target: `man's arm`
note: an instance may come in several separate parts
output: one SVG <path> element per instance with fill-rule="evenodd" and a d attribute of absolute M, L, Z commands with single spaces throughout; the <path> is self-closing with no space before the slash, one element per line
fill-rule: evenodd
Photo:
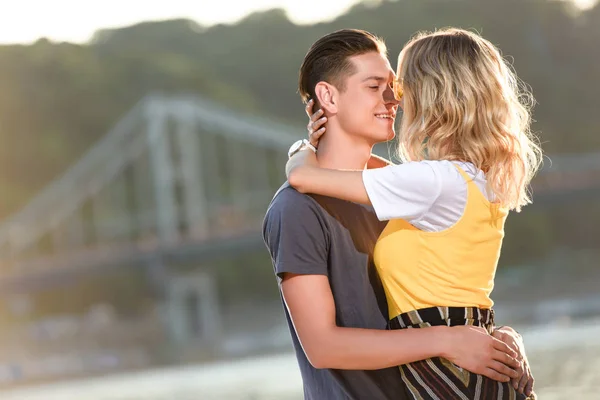
<path fill-rule="evenodd" d="M 272 257 L 277 275 L 282 279 L 281 290 L 295 329 L 307 357 L 316 368 L 356 369 L 363 370 L 385 368 L 436 356 L 441 356 L 472 372 L 484 375 L 499 381 L 507 381 L 517 374 L 509 366 L 516 369 L 519 365 L 514 358 L 515 354 L 507 345 L 489 335 L 482 328 L 468 327 L 438 327 L 389 331 L 381 330 L 337 327 L 335 317 L 335 306 L 327 275 L 328 239 L 316 211 L 317 204 L 312 204 L 310 198 L 301 195 L 302 200 L 295 202 L 298 197 L 297 193 L 290 197 L 277 199 L 267 213 L 263 233 Z"/>
<path fill-rule="evenodd" d="M 283 279 L 282 290 L 286 305 L 292 318 L 294 326 L 306 355 L 313 366 L 319 368 L 354 369 L 367 370 L 385 368 L 440 355 L 444 352 L 445 343 L 444 334 L 448 335 L 450 328 L 444 327 L 436 327 L 417 332 L 417 330 L 395 331 L 338 327 L 335 322 L 335 305 L 327 276 L 286 274 Z"/>
<path fill-rule="evenodd" d="M 338 327 L 335 322 L 335 307 L 328 280 L 326 276 L 286 274 L 283 280 L 282 289 L 285 301 L 304 351 L 312 365 L 317 368 L 354 369 L 369 370 L 395 366 L 437 356 L 447 358 L 463 368 L 499 381 L 507 381 L 517 373 L 505 364 L 508 364 L 514 369 L 517 365 L 512 357 L 514 353 L 503 343 L 491 337 L 482 329 L 471 327 L 433 327 L 424 329 L 380 330 Z"/>

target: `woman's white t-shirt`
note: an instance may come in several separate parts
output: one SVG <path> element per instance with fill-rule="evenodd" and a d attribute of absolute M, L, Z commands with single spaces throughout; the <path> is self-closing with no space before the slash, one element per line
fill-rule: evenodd
<path fill-rule="evenodd" d="M 484 173 L 469 162 L 454 162 L 444 161 L 424 161 L 412 162 L 375 169 L 367 169 L 363 171 L 363 182 L 370 200 L 379 220 L 403 219 L 419 229 L 430 232 L 438 232 L 451 227 L 462 217 L 467 201 L 467 183 L 455 165 L 459 166 L 475 183 L 486 199 L 493 202 L 493 193 L 487 189 L 487 181 Z"/>

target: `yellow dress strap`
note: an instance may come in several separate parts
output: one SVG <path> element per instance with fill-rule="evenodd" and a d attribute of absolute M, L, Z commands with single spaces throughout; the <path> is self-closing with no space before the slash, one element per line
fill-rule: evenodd
<path fill-rule="evenodd" d="M 472 183 L 474 182 L 474 178 L 470 177 L 460 166 L 452 162 L 452 163 L 456 168 L 461 175 L 466 181 L 468 183 Z"/>

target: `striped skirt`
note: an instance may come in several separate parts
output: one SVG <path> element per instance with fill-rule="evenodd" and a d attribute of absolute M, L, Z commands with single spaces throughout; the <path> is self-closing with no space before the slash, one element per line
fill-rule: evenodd
<path fill-rule="evenodd" d="M 510 382 L 504 383 L 495 381 L 484 376 L 471 373 L 459 367 L 446 359 L 437 357 L 400 366 L 402 377 L 408 392 L 408 398 L 418 400 L 525 400 L 526 396 L 517 392 Z M 451 326 L 464 325 L 471 325 L 483 327 L 491 334 L 494 328 L 494 314 L 493 310 L 475 308 L 447 307 L 431 307 L 401 314 L 389 321 L 389 329 L 422 328 L 443 325 Z"/>

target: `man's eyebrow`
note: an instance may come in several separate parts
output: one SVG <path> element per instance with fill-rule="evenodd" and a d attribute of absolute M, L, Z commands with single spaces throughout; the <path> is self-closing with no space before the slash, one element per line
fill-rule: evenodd
<path fill-rule="evenodd" d="M 363 78 L 363 82 L 365 82 L 369 80 L 383 81 L 387 81 L 388 79 L 388 77 L 376 76 L 370 76 L 364 79 Z"/>

